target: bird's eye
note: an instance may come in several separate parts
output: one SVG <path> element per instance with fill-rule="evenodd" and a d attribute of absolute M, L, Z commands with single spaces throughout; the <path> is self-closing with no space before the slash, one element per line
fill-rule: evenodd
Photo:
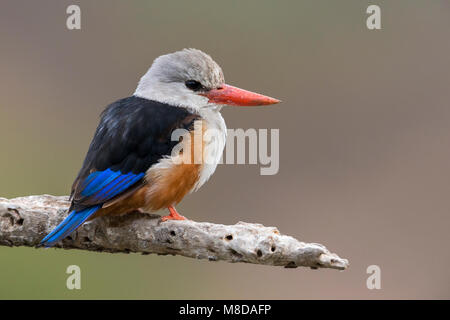
<path fill-rule="evenodd" d="M 190 90 L 197 91 L 201 89 L 203 87 L 201 83 L 195 80 L 187 80 L 185 83 L 186 87 L 190 89 Z"/>

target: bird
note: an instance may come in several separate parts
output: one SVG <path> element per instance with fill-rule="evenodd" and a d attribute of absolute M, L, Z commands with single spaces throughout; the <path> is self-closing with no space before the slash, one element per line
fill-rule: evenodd
<path fill-rule="evenodd" d="M 140 79 L 133 95 L 119 100 L 107 106 L 101 114 L 99 123 L 80 170 L 73 183 L 69 200 L 68 216 L 40 241 L 40 246 L 51 247 L 69 235 L 88 220 L 107 215 L 122 214 L 138 211 L 143 213 L 165 209 L 169 209 L 169 215 L 161 217 L 162 223 L 168 220 L 182 220 L 187 219 L 176 211 L 175 207 L 188 193 L 198 190 L 213 174 L 222 155 L 226 140 L 226 124 L 220 112 L 223 106 L 253 106 L 277 104 L 280 100 L 225 84 L 222 68 L 209 55 L 198 49 L 189 48 L 159 56 L 153 62 L 148 70 Z M 200 139 L 200 143 L 194 144 L 196 132 L 203 136 L 207 129 L 217 132 L 209 139 Z M 173 133 L 179 129 L 183 133 L 180 139 L 173 139 Z M 200 154 L 200 161 L 194 161 L 195 154 Z M 201 161 L 207 153 L 209 161 Z M 180 157 L 187 158 L 191 161 L 180 161 Z M 173 153 L 176 148 L 179 152 Z"/>

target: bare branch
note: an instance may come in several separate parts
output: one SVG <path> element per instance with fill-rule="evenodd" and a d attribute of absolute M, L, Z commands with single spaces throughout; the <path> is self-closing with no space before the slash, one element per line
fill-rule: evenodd
<path fill-rule="evenodd" d="M 301 242 L 289 236 L 281 235 L 275 227 L 267 227 L 257 224 L 240 222 L 234 225 L 223 225 L 189 220 L 161 222 L 160 216 L 140 213 L 136 212 L 124 215 L 98 218 L 86 223 L 70 236 L 56 246 L 61 248 L 109 252 L 131 252 L 181 255 L 187 257 L 216 261 L 241 262 L 276 266 L 295 267 L 302 266 L 314 268 L 330 268 L 343 270 L 349 266 L 348 261 L 328 251 L 323 245 Z M 10 199 L 0 198 L 0 246 L 34 246 L 64 218 L 69 204 L 68 198 L 47 195 Z"/>

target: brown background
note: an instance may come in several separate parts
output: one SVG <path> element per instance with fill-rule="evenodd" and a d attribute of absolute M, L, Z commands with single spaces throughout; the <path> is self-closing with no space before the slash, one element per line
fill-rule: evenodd
<path fill-rule="evenodd" d="M 198 192 L 187 197 L 179 207 L 180 212 L 195 220 L 231 224 L 241 220 L 279 226 L 280 231 L 306 241 L 319 242 L 352 261 L 350 269 L 344 272 L 329 270 L 289 269 L 240 264 L 214 263 L 177 257 L 101 254 L 73 251 L 0 248 L 0 298 L 267 298 L 274 299 L 321 298 L 450 298 L 449 251 L 450 203 L 450 92 L 449 88 L 450 72 L 450 3 L 446 1 L 211 1 L 39 1 L 7 0 L 0 3 L 0 196 L 11 197 L 33 194 L 67 194 L 82 161 L 98 121 L 98 115 L 106 105 L 133 92 L 138 80 L 158 55 L 194 46 L 209 53 L 222 66 L 228 83 L 283 99 L 283 104 L 273 107 L 223 110 L 229 128 L 280 128 L 280 172 L 274 176 L 260 176 L 258 166 L 222 165 L 210 181 Z M 65 26 L 65 8 L 72 3 L 82 6 L 82 31 L 68 31 Z M 80 265 L 82 272 L 82 291 L 70 291 L 65 288 L 65 268 L 71 264 Z M 365 27 L 366 7 L 375 2 L 382 9 L 382 31 L 370 31 Z M 382 272 L 382 290 L 366 289 L 366 267 L 373 264 L 380 265 Z"/>

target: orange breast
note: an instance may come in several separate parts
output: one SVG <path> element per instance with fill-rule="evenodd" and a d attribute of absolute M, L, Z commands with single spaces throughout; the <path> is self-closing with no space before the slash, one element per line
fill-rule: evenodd
<path fill-rule="evenodd" d="M 147 197 L 146 208 L 152 210 L 158 210 L 178 203 L 182 200 L 184 196 L 192 190 L 198 181 L 202 167 L 204 155 L 204 142 L 203 135 L 206 130 L 206 122 L 199 120 L 194 123 L 194 130 L 184 136 L 181 145 L 181 150 L 177 156 L 162 160 L 159 164 L 147 171 L 146 179 L 149 186 Z"/>
<path fill-rule="evenodd" d="M 145 207 L 151 210 L 158 210 L 178 203 L 182 200 L 184 196 L 192 190 L 199 178 L 200 165 L 192 164 L 181 164 L 168 168 L 160 169 L 149 176 L 152 178 L 146 197 L 146 205 Z"/>

